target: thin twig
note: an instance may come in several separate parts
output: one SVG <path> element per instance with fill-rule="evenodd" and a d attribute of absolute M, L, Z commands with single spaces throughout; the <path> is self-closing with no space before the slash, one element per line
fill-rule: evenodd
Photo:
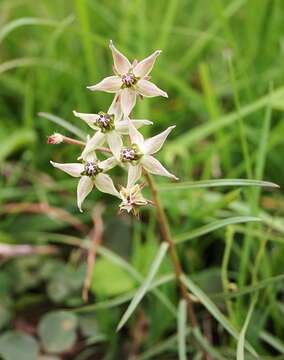
<path fill-rule="evenodd" d="M 27 244 L 16 245 L 8 244 L 0 244 L 0 258 L 3 259 L 15 257 L 19 257 L 29 255 L 43 255 L 54 254 L 58 253 L 58 248 L 54 246 L 49 245 L 43 246 L 34 246 Z"/>
<path fill-rule="evenodd" d="M 86 143 L 82 141 L 72 138 L 62 135 L 61 134 L 61 139 L 60 143 L 63 143 L 75 145 L 83 147 L 87 146 L 86 145 Z M 98 147 L 97 146 L 96 151 L 107 153 L 111 153 L 111 150 L 105 147 Z M 52 137 L 54 136 L 52 135 L 48 137 L 47 143 L 50 144 L 57 144 L 59 143 L 53 142 Z"/>
<path fill-rule="evenodd" d="M 188 307 L 188 314 L 190 322 L 193 327 L 197 326 L 197 320 L 194 311 L 192 301 L 188 292 L 185 286 L 181 280 L 181 275 L 183 274 L 182 267 L 179 260 L 175 246 L 170 233 L 168 221 L 166 215 L 159 198 L 159 195 L 154 182 L 152 178 L 148 172 L 144 170 L 144 175 L 148 184 L 153 197 L 153 200 L 155 204 L 157 211 L 158 222 L 160 227 L 161 232 L 164 239 L 169 245 L 169 253 L 174 267 L 177 283 L 181 293 L 182 297 L 187 301 Z"/>
<path fill-rule="evenodd" d="M 95 262 L 97 249 L 101 242 L 104 229 L 103 221 L 102 218 L 102 214 L 104 210 L 103 205 L 99 204 L 95 206 L 93 213 L 93 219 L 94 227 L 90 234 L 90 239 L 91 243 L 88 251 L 87 262 L 87 266 L 82 293 L 82 297 L 85 302 L 89 301 L 88 300 L 88 293 L 90 288 L 92 277 L 93 270 Z"/>

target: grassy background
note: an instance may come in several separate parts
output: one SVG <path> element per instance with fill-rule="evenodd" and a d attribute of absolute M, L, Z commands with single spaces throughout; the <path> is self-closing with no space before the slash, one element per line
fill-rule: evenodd
<path fill-rule="evenodd" d="M 2 261 L 0 277 L 0 323 L 3 333 L 0 339 L 0 352 L 7 348 L 7 330 L 16 329 L 34 336 L 44 315 L 52 310 L 66 308 L 76 311 L 80 326 L 72 348 L 57 350 L 61 357 L 73 359 L 126 358 L 131 354 L 143 359 L 182 359 L 183 329 L 181 321 L 177 337 L 177 300 L 173 282 L 160 286 L 161 295 L 171 306 L 162 306 L 156 293 L 147 295 L 123 331 L 115 334 L 116 326 L 125 309 L 123 295 L 131 294 L 145 276 L 158 250 L 159 238 L 154 209 L 142 211 L 140 222 L 127 216 L 117 216 L 117 201 L 94 191 L 88 198 L 84 214 L 77 213 L 75 197 L 76 181 L 50 167 L 49 160 L 71 162 L 78 156 L 78 149 L 66 145 L 46 146 L 46 137 L 55 131 L 73 135 L 67 129 L 39 116 L 38 112 L 53 114 L 75 126 L 75 132 L 87 132 L 87 128 L 72 115 L 72 111 L 93 112 L 106 109 L 111 100 L 111 95 L 90 92 L 85 88 L 111 73 L 112 62 L 108 44 L 110 38 L 128 57 L 141 59 L 157 48 L 164 50 L 152 74 L 153 81 L 169 93 L 169 100 L 157 98 L 140 101 L 135 111 L 136 117 L 153 119 L 155 126 L 144 130 L 145 135 L 153 134 L 172 124 L 178 125 L 159 157 L 184 181 L 230 178 L 266 179 L 283 185 L 284 84 L 283 54 L 284 50 L 283 22 L 284 6 L 282 0 L 204 0 L 200 1 L 180 0 L 64 0 L 60 1 L 0 0 L 0 102 L 1 224 L 0 239 L 2 243 L 42 245 L 57 243 L 58 254 L 50 256 L 29 256 Z M 219 308 L 233 329 L 241 330 L 251 305 L 252 313 L 246 337 L 264 360 L 284 356 L 283 293 L 284 200 L 282 190 L 269 191 L 252 188 L 178 188 L 162 179 L 157 179 L 176 240 L 191 240 L 178 246 L 184 269 L 207 295 L 204 301 L 213 301 L 219 307 L 208 312 L 201 304 L 195 305 L 204 335 L 195 334 L 188 339 L 187 348 L 189 359 L 200 359 L 200 343 L 205 344 L 213 359 L 235 359 L 237 344 L 224 329 L 224 319 L 216 318 Z M 97 201 L 105 205 L 103 217 L 105 224 L 104 244 L 111 252 L 101 251 L 93 279 L 89 304 L 101 304 L 82 310 L 83 302 L 80 295 L 85 269 L 85 255 L 80 247 L 86 243 L 86 234 L 92 227 L 91 211 Z M 264 222 L 224 226 L 223 220 L 247 215 L 259 216 Z M 170 263 L 164 260 L 158 274 L 163 277 L 172 272 Z M 118 170 L 115 174 L 119 185 L 126 181 Z M 87 319 L 89 333 L 83 331 L 81 324 Z M 180 320 L 184 316 L 182 304 L 178 313 Z M 114 297 L 114 303 L 107 302 Z"/>

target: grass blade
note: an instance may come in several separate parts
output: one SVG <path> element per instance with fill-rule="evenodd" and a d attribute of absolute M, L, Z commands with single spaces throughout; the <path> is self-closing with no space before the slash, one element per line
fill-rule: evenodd
<path fill-rule="evenodd" d="M 264 289 L 275 284 L 284 280 L 284 274 L 283 274 L 272 277 L 270 277 L 261 281 L 254 285 L 246 286 L 235 292 L 227 293 L 226 292 L 222 293 L 212 294 L 211 297 L 212 299 L 221 300 L 225 299 L 224 300 L 233 298 L 246 295 L 247 294 L 254 292 L 261 289 Z"/>
<path fill-rule="evenodd" d="M 244 324 L 241 330 L 237 346 L 237 360 L 245 360 L 244 354 L 245 352 L 245 337 L 248 326 L 256 303 L 257 297 L 255 295 L 250 305 Z"/>
<path fill-rule="evenodd" d="M 165 255 L 168 248 L 168 244 L 166 243 L 162 243 L 158 252 L 151 266 L 148 274 L 146 278 L 134 296 L 132 300 L 124 314 L 121 319 L 117 327 L 117 331 L 119 331 L 124 325 L 128 320 L 136 308 L 139 303 L 147 292 L 151 285 L 151 283 L 155 276 Z"/>
<path fill-rule="evenodd" d="M 178 244 L 183 242 L 197 238 L 201 236 L 209 233 L 220 228 L 225 227 L 229 225 L 240 223 L 253 222 L 261 221 L 261 219 L 257 217 L 247 216 L 238 216 L 236 217 L 231 217 L 226 219 L 218 220 L 209 224 L 203 226 L 199 228 L 192 231 L 181 234 L 174 237 L 174 242 Z"/>
<path fill-rule="evenodd" d="M 4 26 L 3 27 L 0 32 L 0 44 L 6 36 L 14 30 L 18 28 L 19 27 L 29 25 L 52 26 L 57 26 L 61 23 L 56 21 L 47 19 L 33 18 L 27 18 L 29 17 L 25 18 L 16 19 L 10 22 Z"/>
<path fill-rule="evenodd" d="M 260 338 L 265 342 L 275 349 L 276 350 L 282 354 L 284 354 L 284 343 L 279 339 L 269 333 L 265 331 L 262 331 L 260 334 Z"/>
<path fill-rule="evenodd" d="M 263 187 L 280 188 L 277 184 L 271 182 L 265 181 L 245 179 L 215 179 L 213 180 L 208 180 L 181 182 L 180 183 L 164 184 L 159 186 L 159 191 L 171 191 L 201 188 L 221 187 L 226 186 L 250 186 Z"/>
<path fill-rule="evenodd" d="M 216 348 L 216 347 L 210 344 L 208 340 L 204 337 L 199 328 L 198 329 L 197 327 L 192 330 L 192 333 L 196 340 L 201 346 L 204 350 L 205 349 L 208 354 L 211 355 L 212 359 L 221 360 L 226 360 L 220 353 Z"/>
<path fill-rule="evenodd" d="M 222 314 L 218 308 L 204 292 L 194 283 L 183 274 L 181 277 L 181 279 L 185 285 L 199 300 L 203 305 L 222 326 L 236 339 L 238 340 L 240 336 L 239 332 L 235 329 L 228 319 Z M 246 342 L 245 343 L 245 347 L 251 354 L 257 358 L 259 357 L 251 345 Z"/>
<path fill-rule="evenodd" d="M 35 132 L 29 129 L 22 128 L 17 130 L 12 133 L 4 140 L 2 138 L 2 141 L 0 151 L 0 163 L 16 151 L 27 146 L 28 146 L 34 142 L 36 138 Z"/>
<path fill-rule="evenodd" d="M 186 331 L 187 315 L 186 302 L 185 300 L 181 300 L 179 304 L 178 311 L 178 348 L 179 360 L 185 360 L 187 359 L 186 352 Z"/>
<path fill-rule="evenodd" d="M 238 120 L 239 116 L 245 117 L 265 107 L 269 104 L 277 99 L 283 98 L 284 94 L 284 87 L 279 87 L 279 88 L 266 95 L 247 105 L 243 106 L 239 112 L 236 111 L 224 116 L 217 121 L 203 124 L 192 130 L 178 137 L 174 140 L 168 143 L 166 150 L 168 154 L 172 153 L 172 157 L 177 151 L 177 149 L 183 146 L 187 148 L 191 147 L 204 139 L 209 136 L 210 136 L 220 129 L 233 124 Z"/>
<path fill-rule="evenodd" d="M 43 112 L 39 112 L 38 115 L 39 116 L 49 120 L 58 125 L 64 128 L 70 132 L 77 136 L 81 139 L 85 141 L 87 136 L 86 135 L 82 130 L 63 119 L 52 114 Z"/>

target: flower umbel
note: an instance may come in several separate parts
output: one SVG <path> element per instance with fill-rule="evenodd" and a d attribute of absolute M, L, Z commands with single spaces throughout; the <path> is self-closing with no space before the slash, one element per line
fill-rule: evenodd
<path fill-rule="evenodd" d="M 145 139 L 138 130 L 141 126 L 154 124 L 150 120 L 142 119 L 131 119 L 130 114 L 136 102 L 137 94 L 141 97 L 168 96 L 165 92 L 149 81 L 149 75 L 161 51 L 157 50 L 140 62 L 136 60 L 131 63 L 110 41 L 110 46 L 114 63 L 114 76 L 107 77 L 97 84 L 88 88 L 94 91 L 104 91 L 116 94 L 108 110 L 95 113 L 84 113 L 73 111 L 74 115 L 82 120 L 89 126 L 93 133 L 88 135 L 85 142 L 67 137 L 56 133 L 48 138 L 48 142 L 53 144 L 66 143 L 83 146 L 83 150 L 78 158 L 79 162 L 75 163 L 65 163 L 50 162 L 53 166 L 79 179 L 77 190 L 77 202 L 79 210 L 82 211 L 82 203 L 95 186 L 99 191 L 113 195 L 121 200 L 119 208 L 137 215 L 140 207 L 147 205 L 152 202 L 144 198 L 142 192 L 144 185 L 139 182 L 143 172 L 168 177 L 177 181 L 177 177 L 167 170 L 154 156 L 162 147 L 168 136 L 175 126 L 170 126 L 166 130 L 155 136 Z M 128 172 L 127 185 L 120 187 L 120 191 L 117 190 L 110 176 L 106 173 L 118 164 Z M 105 156 L 110 156 L 103 160 L 99 160 L 95 154 L 101 150 Z"/>

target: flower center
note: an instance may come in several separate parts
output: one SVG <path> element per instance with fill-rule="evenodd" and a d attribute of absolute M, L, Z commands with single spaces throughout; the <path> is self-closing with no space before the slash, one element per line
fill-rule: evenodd
<path fill-rule="evenodd" d="M 130 72 L 121 76 L 123 84 L 124 87 L 130 87 L 134 85 L 135 85 L 138 80 L 133 73 Z"/>
<path fill-rule="evenodd" d="M 96 121 L 96 125 L 100 128 L 102 132 L 106 132 L 112 130 L 114 127 L 114 115 L 101 112 L 100 111 L 99 116 Z"/>
<path fill-rule="evenodd" d="M 83 175 L 85 175 L 91 177 L 95 176 L 101 172 L 102 172 L 102 170 L 99 166 L 98 163 L 92 162 L 86 162 L 84 166 L 84 170 L 82 174 Z"/>
<path fill-rule="evenodd" d="M 141 156 L 141 155 L 138 148 L 134 143 L 132 146 L 128 147 L 123 147 L 121 151 L 121 160 L 122 162 L 126 162 L 137 161 Z"/>

